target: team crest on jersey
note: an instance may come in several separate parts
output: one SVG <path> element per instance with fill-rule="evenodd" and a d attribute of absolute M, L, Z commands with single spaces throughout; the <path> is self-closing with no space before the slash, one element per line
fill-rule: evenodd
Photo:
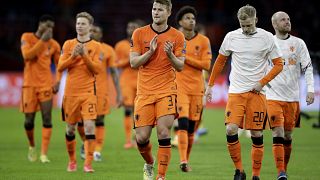
<path fill-rule="evenodd" d="M 294 46 L 290 46 L 290 51 L 293 52 L 295 51 L 295 47 Z"/>

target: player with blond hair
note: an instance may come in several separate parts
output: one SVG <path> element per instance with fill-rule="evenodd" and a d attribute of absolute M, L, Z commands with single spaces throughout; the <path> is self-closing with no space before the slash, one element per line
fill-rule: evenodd
<path fill-rule="evenodd" d="M 263 140 L 263 130 L 267 115 L 266 116 L 267 109 L 266 98 L 262 89 L 264 86 L 280 73 L 283 67 L 280 50 L 276 44 L 271 33 L 260 28 L 256 28 L 257 19 L 256 14 L 256 10 L 253 6 L 247 5 L 240 8 L 237 14 L 240 26 L 239 29 L 229 32 L 225 37 L 221 46 L 211 74 L 208 87 L 206 93 L 208 100 L 212 100 L 212 90 L 216 78 L 223 68 L 229 56 L 231 55 L 232 63 L 231 62 L 230 84 L 228 98 L 225 113 L 226 134 L 228 150 L 236 169 L 235 171 L 234 180 L 241 180 L 246 179 L 246 175 L 243 169 L 241 154 L 241 148 L 238 136 L 238 127 L 251 130 L 252 147 L 251 151 L 252 167 L 252 179 L 257 180 L 259 179 L 264 151 Z M 272 59 L 273 67 L 267 74 L 268 58 Z"/>

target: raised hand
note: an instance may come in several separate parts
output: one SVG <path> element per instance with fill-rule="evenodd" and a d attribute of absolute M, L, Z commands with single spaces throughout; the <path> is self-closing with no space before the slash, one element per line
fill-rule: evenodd
<path fill-rule="evenodd" d="M 169 58 L 173 52 L 173 43 L 169 42 L 171 41 L 166 41 L 164 45 L 164 50 L 166 53 Z"/>
<path fill-rule="evenodd" d="M 45 32 L 41 35 L 41 39 L 44 41 L 47 41 L 52 38 L 53 35 L 52 28 L 48 28 L 48 29 L 44 31 Z"/>
<path fill-rule="evenodd" d="M 152 53 L 156 50 L 157 46 L 157 39 L 158 35 L 155 35 L 150 42 L 150 50 Z"/>

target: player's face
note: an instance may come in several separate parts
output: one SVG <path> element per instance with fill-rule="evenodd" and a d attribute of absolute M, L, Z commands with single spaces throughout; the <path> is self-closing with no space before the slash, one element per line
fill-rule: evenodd
<path fill-rule="evenodd" d="M 185 13 L 187 14 L 184 14 L 182 18 L 179 22 L 179 23 L 182 27 L 184 29 L 190 31 L 194 31 L 196 22 L 194 14 L 190 13 Z"/>
<path fill-rule="evenodd" d="M 139 28 L 139 24 L 131 22 L 130 21 L 127 25 L 127 29 L 126 29 L 128 37 L 131 37 L 135 29 Z"/>
<path fill-rule="evenodd" d="M 152 13 L 153 23 L 158 24 L 156 25 L 160 25 L 166 23 L 169 16 L 170 16 L 171 12 L 169 12 L 168 7 L 165 5 L 155 2 L 156 3 L 153 3 Z"/>
<path fill-rule="evenodd" d="M 92 26 L 91 30 L 90 31 L 91 38 L 97 41 L 100 41 L 102 37 L 102 32 L 101 28 L 100 28 L 96 26 Z"/>
<path fill-rule="evenodd" d="M 289 18 L 288 14 L 284 13 L 280 13 L 276 18 L 277 18 L 276 21 L 276 27 L 275 27 L 278 31 L 283 33 L 286 34 L 284 33 L 289 33 L 291 31 L 291 27 L 290 16 Z"/>
<path fill-rule="evenodd" d="M 257 18 L 255 17 L 251 17 L 253 18 L 248 18 L 245 20 L 240 20 L 239 18 L 240 27 L 242 28 L 243 34 L 248 35 L 249 35 L 255 32 L 256 30 L 256 26 Z"/>
<path fill-rule="evenodd" d="M 83 17 L 79 17 L 78 19 L 77 17 L 76 24 L 76 30 L 77 34 L 82 36 L 85 35 L 89 34 L 90 33 L 91 25 L 92 24 L 90 24 L 88 19 Z"/>

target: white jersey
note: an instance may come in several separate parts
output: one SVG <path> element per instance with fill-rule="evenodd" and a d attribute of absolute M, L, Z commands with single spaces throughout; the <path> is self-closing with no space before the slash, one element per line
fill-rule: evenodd
<path fill-rule="evenodd" d="M 314 92 L 314 88 L 313 71 L 312 65 L 309 53 L 305 43 L 303 40 L 294 36 L 290 35 L 286 40 L 278 39 L 275 35 L 274 38 L 279 46 L 283 55 L 283 58 L 285 62 L 281 73 L 271 81 L 269 83 L 270 87 L 266 88 L 267 93 L 266 94 L 267 99 L 272 100 L 276 100 L 290 102 L 299 102 L 299 81 L 301 72 L 305 73 L 305 78 L 307 82 L 307 92 Z M 273 65 L 269 64 L 269 69 L 271 69 Z"/>
<path fill-rule="evenodd" d="M 280 49 L 276 44 L 272 34 L 260 28 L 256 28 L 256 33 L 251 35 L 244 35 L 241 28 L 237 29 L 237 30 L 229 32 L 226 36 L 220 48 L 219 53 L 225 56 L 231 56 L 232 60 L 231 65 L 231 72 L 229 77 L 230 81 L 229 93 L 242 93 L 251 91 L 256 83 L 260 80 L 266 75 L 268 63 L 268 57 L 271 57 L 273 59 L 281 57 Z"/>

